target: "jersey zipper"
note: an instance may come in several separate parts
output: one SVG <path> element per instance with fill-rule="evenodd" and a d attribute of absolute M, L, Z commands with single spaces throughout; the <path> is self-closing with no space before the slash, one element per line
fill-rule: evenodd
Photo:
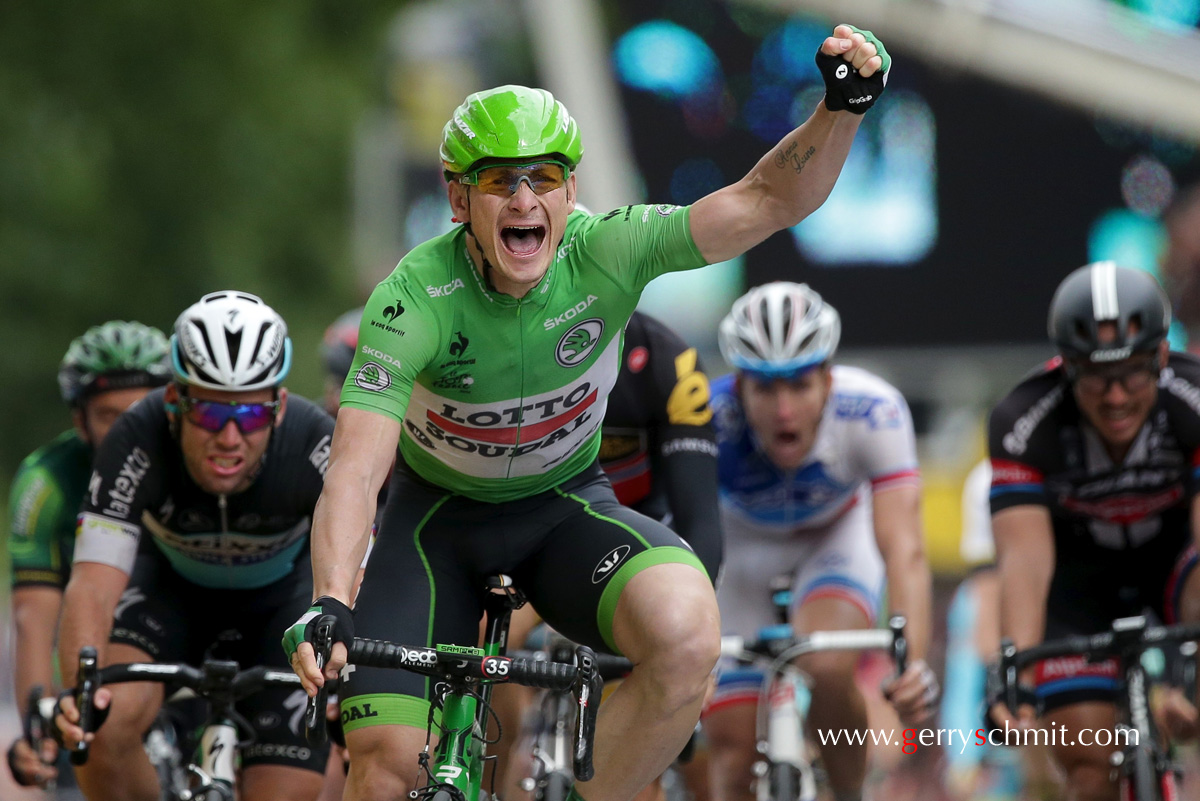
<path fill-rule="evenodd" d="M 218 505 L 220 514 L 221 528 L 222 535 L 229 533 L 228 524 L 227 496 L 224 494 L 218 494 Z M 228 567 L 232 567 L 233 564 L 232 555 L 226 557 Z"/>
<path fill-rule="evenodd" d="M 524 332 L 522 316 L 522 310 L 524 303 L 524 297 L 518 300 L 516 307 L 519 343 L 518 349 L 521 378 L 520 382 L 519 405 L 517 429 L 516 441 L 509 459 L 509 465 L 506 477 L 511 478 L 511 470 L 515 460 L 515 456 L 522 443 L 522 435 L 524 423 L 523 409 L 525 396 L 525 387 L 524 383 L 525 375 L 525 355 Z"/>

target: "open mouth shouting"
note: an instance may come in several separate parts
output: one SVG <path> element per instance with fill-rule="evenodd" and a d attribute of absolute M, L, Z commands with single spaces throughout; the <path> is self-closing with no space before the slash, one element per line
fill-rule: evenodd
<path fill-rule="evenodd" d="M 541 249 L 547 237 L 547 229 L 543 225 L 534 224 L 532 225 L 516 225 L 504 226 L 501 230 L 501 242 L 504 248 L 510 255 L 523 259 L 536 255 Z"/>

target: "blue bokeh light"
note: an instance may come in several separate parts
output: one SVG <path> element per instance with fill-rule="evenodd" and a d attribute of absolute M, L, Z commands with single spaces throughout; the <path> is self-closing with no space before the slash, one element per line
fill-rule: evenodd
<path fill-rule="evenodd" d="M 724 175 L 716 162 L 708 158 L 697 158 L 684 161 L 673 172 L 670 184 L 671 202 L 681 205 L 688 205 L 725 185 Z"/>
<path fill-rule="evenodd" d="M 828 27 L 806 18 L 792 18 L 766 37 L 755 54 L 752 70 L 753 79 L 756 85 L 787 83 L 797 85 L 821 80 L 813 55 L 829 34 Z"/>
<path fill-rule="evenodd" d="M 619 38 L 614 46 L 613 59 L 617 76 L 624 83 L 633 88 L 653 92 L 673 100 L 683 99 L 719 91 L 722 83 L 720 64 L 714 52 L 700 36 L 682 26 L 663 20 L 654 20 L 634 27 Z"/>

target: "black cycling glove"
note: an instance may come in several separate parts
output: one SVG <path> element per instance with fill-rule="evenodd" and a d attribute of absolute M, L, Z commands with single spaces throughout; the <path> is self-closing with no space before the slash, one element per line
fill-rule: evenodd
<path fill-rule="evenodd" d="M 869 77 L 864 79 L 842 55 L 826 55 L 818 48 L 815 60 L 826 85 L 825 104 L 830 111 L 847 110 L 856 114 L 863 114 L 877 101 L 884 89 L 891 63 L 891 58 L 880 41 L 870 32 L 849 26 L 854 32 L 862 34 L 868 42 L 874 44 L 883 66 Z"/>
<path fill-rule="evenodd" d="M 331 639 L 333 643 L 341 642 L 349 647 L 354 637 L 354 628 L 353 611 L 341 601 L 329 596 L 322 596 L 314 600 L 310 608 L 290 627 L 286 630 L 282 643 L 289 660 L 297 649 L 300 643 L 305 641 L 312 642 L 317 622 L 323 615 L 333 615 L 336 619 Z"/>

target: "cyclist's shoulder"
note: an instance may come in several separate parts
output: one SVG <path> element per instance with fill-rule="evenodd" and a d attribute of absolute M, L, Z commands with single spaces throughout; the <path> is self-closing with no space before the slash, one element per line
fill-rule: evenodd
<path fill-rule="evenodd" d="M 1200 358 L 1188 353 L 1170 352 L 1168 359 L 1167 366 L 1160 378 L 1160 387 L 1168 404 L 1174 399 L 1182 412 L 1191 416 L 1200 417 Z"/>
<path fill-rule="evenodd" d="M 21 462 L 10 486 L 10 511 L 16 524 L 13 528 L 24 529 L 17 518 L 28 519 L 34 510 L 42 508 L 53 498 L 63 499 L 68 493 L 81 492 L 91 467 L 91 448 L 72 430 L 64 432 L 29 455 Z M 75 509 L 71 508 L 70 513 L 73 518 Z"/>
<path fill-rule="evenodd" d="M 1065 405 L 1073 406 L 1064 368 L 1060 357 L 1054 357 L 1025 374 L 1012 389 L 993 405 L 991 418 L 994 422 L 1009 423 L 1036 410 L 1036 422 L 1040 422 L 1050 416 L 1051 412 Z"/>
<path fill-rule="evenodd" d="M 72 474 L 81 469 L 86 471 L 90 466 L 92 452 L 90 446 L 82 440 L 73 428 L 61 433 L 38 448 L 23 459 L 14 478 L 15 483 L 23 477 L 36 474 L 54 478 L 66 474 Z"/>
<path fill-rule="evenodd" d="M 273 444 L 276 450 L 287 453 L 310 450 L 317 443 L 327 443 L 331 439 L 334 427 L 334 420 L 321 406 L 306 398 L 290 392 L 287 399 L 287 409 L 283 419 L 278 426 Z"/>
<path fill-rule="evenodd" d="M 462 226 L 456 226 L 454 230 L 431 238 L 414 247 L 402 257 L 390 274 L 377 284 L 372 296 L 392 296 L 398 294 L 405 295 L 414 300 L 430 297 L 440 297 L 464 286 L 461 268 L 470 260 L 466 252 L 465 233 Z M 448 281 L 451 287 L 444 289 Z"/>
<path fill-rule="evenodd" d="M 858 426 L 870 431 L 911 427 L 911 418 L 907 412 L 907 404 L 901 392 L 887 381 L 875 374 L 862 368 L 844 365 L 835 365 L 832 369 L 833 374 L 831 394 L 825 419 L 830 420 L 840 426 Z"/>
<path fill-rule="evenodd" d="M 639 204 L 619 207 L 605 213 L 589 213 L 578 209 L 569 216 L 563 240 L 557 258 L 561 259 L 592 247 L 603 247 L 608 243 L 627 243 L 632 238 L 669 236 L 665 222 L 673 222 L 677 215 L 686 220 L 690 207 L 667 204 Z"/>
<path fill-rule="evenodd" d="M 854 366 L 837 364 L 832 366 L 832 393 L 836 396 L 854 396 L 903 401 L 903 397 L 899 390 L 890 383 L 878 375 L 863 368 Z"/>

